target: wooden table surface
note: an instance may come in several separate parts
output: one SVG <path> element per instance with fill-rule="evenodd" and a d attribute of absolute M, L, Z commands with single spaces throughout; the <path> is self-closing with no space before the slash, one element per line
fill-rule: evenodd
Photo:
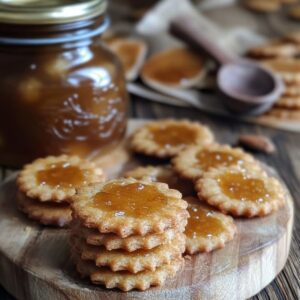
<path fill-rule="evenodd" d="M 239 133 L 256 133 L 263 134 L 272 138 L 277 147 L 277 151 L 274 155 L 254 154 L 257 158 L 276 168 L 288 187 L 295 201 L 295 220 L 293 236 L 290 254 L 288 261 L 284 269 L 273 282 L 252 299 L 300 299 L 300 283 L 299 279 L 300 261 L 300 183 L 300 135 L 297 134 L 234 121 L 230 119 L 211 116 L 189 108 L 177 108 L 170 106 L 153 103 L 139 99 L 133 99 L 131 107 L 131 117 L 138 118 L 150 118 L 154 119 L 165 118 L 186 118 L 200 121 L 210 126 L 216 135 L 218 140 L 223 143 L 235 144 Z M 0 300 L 14 299 L 0 287 Z M 0 176 L 2 181 L 10 174 L 11 170 L 2 167 Z"/>

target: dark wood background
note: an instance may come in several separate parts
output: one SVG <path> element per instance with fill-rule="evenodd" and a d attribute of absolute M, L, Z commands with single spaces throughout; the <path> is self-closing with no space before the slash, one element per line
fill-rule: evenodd
<path fill-rule="evenodd" d="M 165 118 L 186 118 L 202 122 L 210 126 L 216 135 L 219 142 L 235 145 L 237 138 L 240 133 L 256 133 L 263 134 L 271 138 L 277 146 L 277 152 L 271 155 L 267 155 L 259 153 L 254 153 L 257 158 L 276 168 L 290 190 L 295 202 L 295 220 L 293 236 L 289 259 L 284 269 L 275 280 L 257 295 L 253 299 L 300 299 L 300 270 L 300 190 L 300 134 L 277 130 L 264 127 L 235 121 L 231 119 L 211 116 L 189 108 L 177 108 L 170 106 L 160 104 L 156 104 L 140 99 L 132 99 L 131 112 L 131 117 L 156 119 Z M 0 300 L 12 300 L 13 298 L 0 287 Z M 11 170 L 2 167 L 1 172 L 1 180 L 8 176 Z"/>

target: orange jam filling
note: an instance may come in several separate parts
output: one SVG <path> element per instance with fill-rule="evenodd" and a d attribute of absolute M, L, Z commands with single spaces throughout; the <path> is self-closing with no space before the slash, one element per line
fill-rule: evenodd
<path fill-rule="evenodd" d="M 150 130 L 152 139 L 159 145 L 163 147 L 168 148 L 174 146 L 180 146 L 189 145 L 195 143 L 197 135 L 195 131 L 193 129 L 183 126 L 179 124 L 172 124 L 168 125 L 164 125 L 159 127 L 153 126 Z"/>
<path fill-rule="evenodd" d="M 117 183 L 110 183 L 105 185 L 101 192 L 97 193 L 94 198 L 92 206 L 105 211 L 115 216 L 144 217 L 157 212 L 165 206 L 166 206 L 168 198 L 158 190 L 156 186 L 141 184 L 143 183 L 133 183 L 125 185 Z"/>
<path fill-rule="evenodd" d="M 215 237 L 221 234 L 225 229 L 222 223 L 219 219 L 214 216 L 214 212 L 203 208 L 198 205 L 188 205 L 188 211 L 190 215 L 185 231 L 186 236 L 193 239 L 198 238 L 208 238 Z"/>
<path fill-rule="evenodd" d="M 203 60 L 196 54 L 188 49 L 184 48 L 176 48 L 158 54 L 152 57 L 144 64 L 143 71 L 144 75 L 155 81 L 159 82 L 163 84 L 172 85 L 178 85 L 183 84 L 199 75 L 199 74 L 203 69 Z"/>
<path fill-rule="evenodd" d="M 228 166 L 236 164 L 241 164 L 243 161 L 238 156 L 233 154 L 229 152 L 215 151 L 210 151 L 206 149 L 199 151 L 196 156 L 198 163 L 204 171 L 208 171 L 210 168 L 215 167 L 224 166 Z"/>
<path fill-rule="evenodd" d="M 49 164 L 46 169 L 38 171 L 36 175 L 37 180 L 39 184 L 45 185 L 46 184 L 53 188 L 56 187 L 69 188 L 76 187 L 83 184 L 86 184 L 87 171 L 82 171 L 79 167 L 70 165 L 68 162 L 63 162 L 59 163 Z"/>
<path fill-rule="evenodd" d="M 246 175 L 242 173 L 232 173 L 228 172 L 221 175 L 218 179 L 219 185 L 223 193 L 227 196 L 232 199 L 236 199 L 240 201 L 251 201 L 259 203 L 262 203 L 270 200 L 270 195 L 267 189 L 266 189 L 264 181 L 260 179 L 250 178 Z"/>

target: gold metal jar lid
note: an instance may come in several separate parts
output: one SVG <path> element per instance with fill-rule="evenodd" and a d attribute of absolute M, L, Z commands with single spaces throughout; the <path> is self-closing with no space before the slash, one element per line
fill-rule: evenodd
<path fill-rule="evenodd" d="M 69 0 L 0 0 L 0 23 L 19 24 L 31 24 L 35 25 L 40 24 L 60 24 L 78 21 L 92 18 L 101 15 L 106 11 L 107 5 L 107 0 L 79 0 L 75 1 Z"/>

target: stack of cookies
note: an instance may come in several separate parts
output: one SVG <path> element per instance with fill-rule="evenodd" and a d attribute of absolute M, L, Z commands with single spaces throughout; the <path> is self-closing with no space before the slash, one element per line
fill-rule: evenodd
<path fill-rule="evenodd" d="M 276 211 L 284 205 L 284 190 L 280 184 L 275 178 L 269 177 L 252 155 L 245 153 L 241 148 L 233 148 L 228 145 L 221 145 L 216 143 L 212 134 L 207 127 L 195 122 L 168 120 L 162 120 L 155 122 L 151 122 L 140 128 L 133 134 L 131 146 L 132 150 L 141 154 L 153 156 L 170 160 L 171 165 L 165 165 L 138 167 L 125 173 L 125 177 L 165 182 L 183 193 L 188 204 L 188 211 L 190 215 L 185 231 L 186 239 L 186 253 L 193 254 L 200 252 L 208 252 L 222 247 L 234 237 L 236 230 L 233 218 L 228 215 L 248 217 L 263 216 Z"/>
<path fill-rule="evenodd" d="M 285 90 L 282 96 L 278 99 L 273 108 L 266 115 L 279 119 L 293 120 L 300 121 L 300 40 L 300 32 L 294 32 L 279 39 L 271 41 L 264 45 L 250 49 L 248 53 L 250 57 L 257 59 L 264 65 L 269 68 L 282 79 L 285 85 Z"/>
<path fill-rule="evenodd" d="M 18 190 L 16 199 L 20 210 L 24 212 L 29 218 L 35 220 L 44 225 L 48 225 L 60 227 L 65 227 L 69 225 L 72 219 L 70 205 L 69 203 L 71 198 L 76 192 L 77 187 L 85 185 L 89 183 L 103 181 L 103 172 L 92 163 L 75 156 L 60 155 L 62 156 L 50 156 L 36 160 L 30 164 L 24 166 L 18 176 L 17 181 Z"/>
<path fill-rule="evenodd" d="M 104 285 L 108 288 L 118 288 L 125 291 L 136 289 L 144 290 L 153 285 L 162 285 L 169 278 L 173 277 L 183 264 L 182 254 L 185 249 L 185 237 L 183 232 L 187 223 L 188 214 L 187 209 L 187 203 L 181 199 L 181 193 L 175 190 L 169 189 L 167 184 L 129 178 L 130 179 L 120 179 L 94 184 L 81 188 L 73 198 L 72 207 L 74 220 L 72 224 L 71 245 L 71 250 L 78 272 L 84 277 L 89 277 L 92 283 Z"/>

